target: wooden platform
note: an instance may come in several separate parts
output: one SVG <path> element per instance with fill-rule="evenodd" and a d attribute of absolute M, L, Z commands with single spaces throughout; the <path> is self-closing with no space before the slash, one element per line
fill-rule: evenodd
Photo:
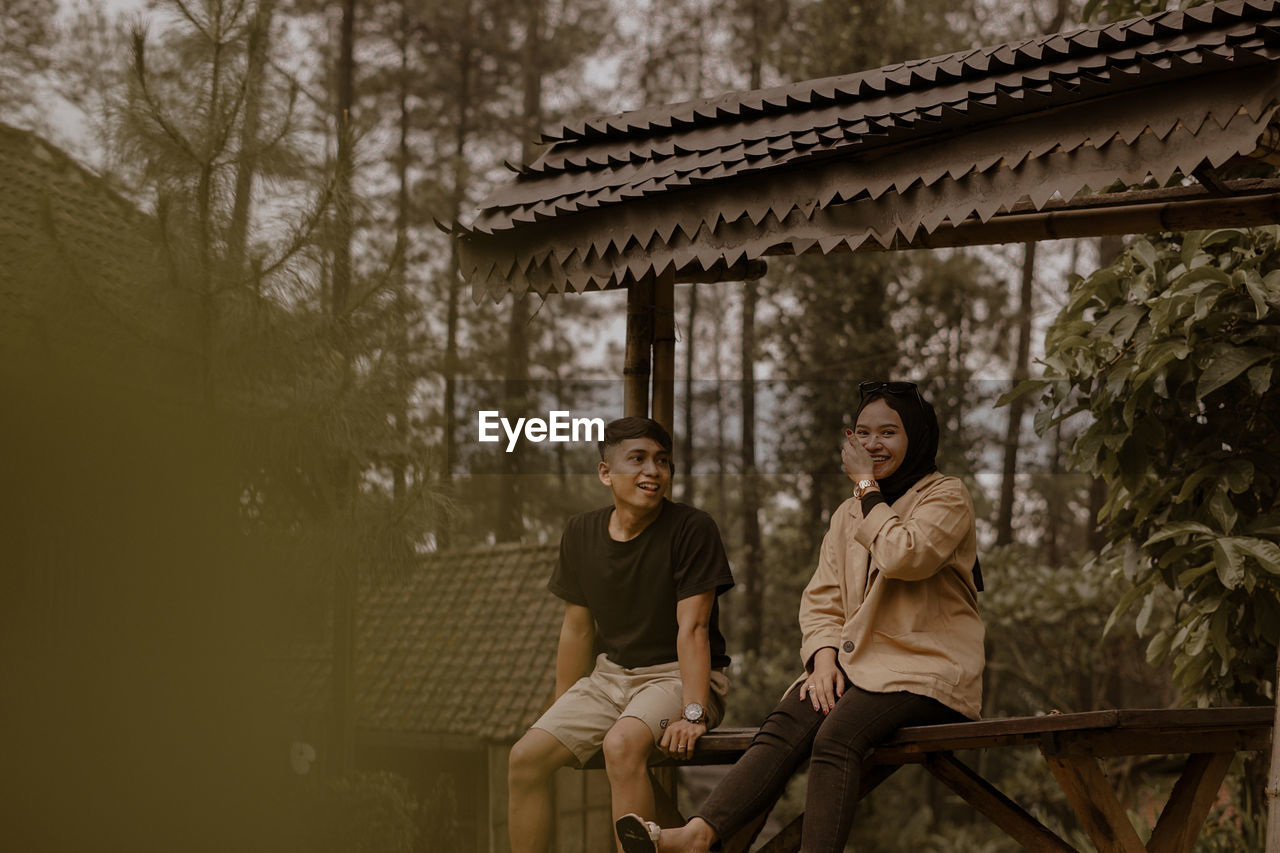
<path fill-rule="evenodd" d="M 1037 748 L 1067 797 L 1085 832 L 1101 853 L 1190 853 L 1236 752 L 1269 750 L 1275 709 L 1268 707 L 1173 710 L 1113 710 L 1000 719 L 900 729 L 896 736 L 873 753 L 869 771 L 864 774 L 863 797 L 903 765 L 918 763 L 1029 851 L 1059 853 L 1076 850 L 955 756 L 954 751 L 1011 747 Z M 1097 761 L 1112 756 L 1185 755 L 1189 757 L 1148 842 L 1144 845 Z M 718 729 L 701 738 L 690 764 L 733 764 L 750 743 L 756 729 Z M 793 853 L 799 849 L 802 816 L 791 823 L 761 849 L 761 853 Z M 727 852 L 746 851 L 765 822 L 767 813 L 724 845 Z"/>

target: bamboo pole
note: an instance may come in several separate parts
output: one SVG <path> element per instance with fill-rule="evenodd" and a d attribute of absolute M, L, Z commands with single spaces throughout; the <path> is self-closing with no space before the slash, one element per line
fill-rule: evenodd
<path fill-rule="evenodd" d="M 659 275 L 654 286 L 652 408 L 652 417 L 674 436 L 675 343 L 674 290 L 675 282 L 674 269 Z"/>
<path fill-rule="evenodd" d="M 653 342 L 654 286 L 652 278 L 629 284 L 628 289 L 624 377 L 624 416 L 648 416 L 651 355 Z"/>

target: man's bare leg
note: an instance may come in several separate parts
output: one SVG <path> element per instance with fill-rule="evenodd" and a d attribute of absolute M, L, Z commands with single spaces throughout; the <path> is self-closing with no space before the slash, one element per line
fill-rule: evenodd
<path fill-rule="evenodd" d="M 654 795 L 648 771 L 648 758 L 655 747 L 652 734 L 647 724 L 635 717 L 621 717 L 607 733 L 602 748 L 611 789 L 612 814 L 614 822 L 624 814 L 634 813 L 648 820 L 653 820 L 655 809 Z M 621 852 L 620 842 L 615 839 Z"/>
<path fill-rule="evenodd" d="M 572 763 L 574 759 L 572 754 L 562 743 L 549 733 L 540 729 L 531 729 L 512 747 L 509 758 L 508 788 L 509 792 L 509 835 L 512 853 L 549 853 L 553 824 L 552 777 L 557 770 Z"/>

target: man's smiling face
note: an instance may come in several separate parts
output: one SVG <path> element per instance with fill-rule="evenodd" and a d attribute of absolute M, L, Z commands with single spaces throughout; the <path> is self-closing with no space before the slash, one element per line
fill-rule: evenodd
<path fill-rule="evenodd" d="M 625 506 L 642 513 L 658 507 L 667 490 L 671 476 L 670 463 L 670 454 L 655 441 L 648 438 L 625 439 L 607 452 L 606 459 L 598 465 L 600 481 L 611 488 L 616 506 Z"/>

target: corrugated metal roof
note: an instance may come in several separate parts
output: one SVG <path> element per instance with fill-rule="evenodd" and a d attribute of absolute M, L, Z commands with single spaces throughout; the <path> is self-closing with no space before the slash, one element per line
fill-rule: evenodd
<path fill-rule="evenodd" d="M 565 606 L 545 588 L 559 553 L 556 546 L 501 545 L 431 554 L 403 577 L 364 586 L 356 612 L 355 682 L 357 728 L 363 731 L 401 735 L 465 735 L 498 742 L 513 741 L 529 727 L 550 699 L 554 686 L 555 649 Z M 330 658 L 326 648 L 319 646 L 301 650 L 287 662 L 294 685 L 291 699 L 300 710 L 319 714 L 327 707 Z"/>
<path fill-rule="evenodd" d="M 853 250 L 871 242 L 885 249 L 972 217 L 983 223 L 1029 198 L 1034 207 L 1122 183 L 1160 182 L 1252 152 L 1277 106 L 1280 87 L 1280 12 L 1276 0 L 1233 1 L 889 66 L 871 71 L 571 123 L 546 136 L 550 147 L 487 200 L 470 226 L 457 228 L 465 273 L 480 293 L 497 297 L 510 290 L 585 290 L 616 286 L 674 268 L 684 277 L 774 254 Z"/>

